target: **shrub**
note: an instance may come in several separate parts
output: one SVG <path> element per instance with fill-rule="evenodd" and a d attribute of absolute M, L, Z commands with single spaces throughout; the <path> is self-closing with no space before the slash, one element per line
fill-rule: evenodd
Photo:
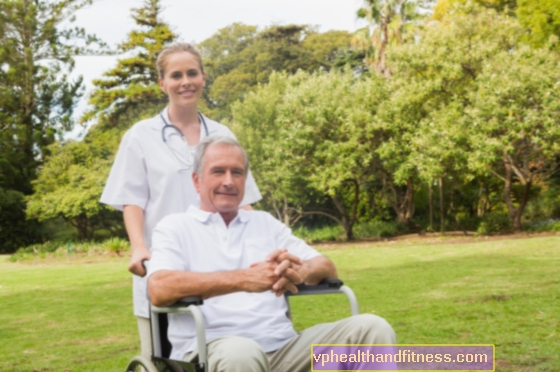
<path fill-rule="evenodd" d="M 103 244 L 108 250 L 110 252 L 115 253 L 119 256 L 124 252 L 130 250 L 130 245 L 128 241 L 127 240 L 116 237 L 106 240 Z"/>
<path fill-rule="evenodd" d="M 67 256 L 75 254 L 88 255 L 99 255 L 111 253 L 115 253 L 120 256 L 124 252 L 129 250 L 130 246 L 127 240 L 118 238 L 113 238 L 100 242 L 78 242 L 50 241 L 40 244 L 35 244 L 20 248 L 8 258 L 12 262 L 21 261 L 36 258 L 41 258 Z"/>
<path fill-rule="evenodd" d="M 361 239 L 374 238 L 394 236 L 406 230 L 406 227 L 394 221 L 389 222 L 380 220 L 371 220 L 371 221 L 359 223 L 354 226 L 354 234 L 356 238 Z"/>
<path fill-rule="evenodd" d="M 502 232 L 511 231 L 512 225 L 511 219 L 508 214 L 502 213 L 492 213 L 482 217 L 482 220 L 477 228 L 476 235 L 487 235 Z"/>
<path fill-rule="evenodd" d="M 537 232 L 560 232 L 560 220 L 549 219 L 549 220 L 542 221 L 538 222 L 532 224 L 527 227 L 527 230 Z"/>
<path fill-rule="evenodd" d="M 334 226 L 326 226 L 315 228 L 309 228 L 304 226 L 298 227 L 293 229 L 293 234 L 307 242 L 309 244 L 318 242 L 337 241 L 345 241 L 345 233 L 343 228 L 339 225 Z"/>
<path fill-rule="evenodd" d="M 26 206 L 23 194 L 17 191 L 11 190 L 5 190 L 0 187 L 0 253 L 11 253 L 16 251 L 18 247 L 24 246 L 36 242 L 39 238 L 39 224 L 35 221 L 26 220 L 25 211 Z"/>

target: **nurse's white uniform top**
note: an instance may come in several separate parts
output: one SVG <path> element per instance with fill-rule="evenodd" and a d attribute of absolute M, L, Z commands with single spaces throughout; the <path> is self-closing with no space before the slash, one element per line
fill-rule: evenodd
<path fill-rule="evenodd" d="M 185 212 L 190 205 L 199 206 L 200 200 L 192 181 L 192 166 L 189 170 L 162 138 L 162 129 L 165 124 L 158 114 L 154 117 L 137 123 L 127 131 L 123 137 L 100 201 L 121 210 L 126 205 L 135 205 L 144 209 L 144 237 L 146 245 L 150 250 L 153 229 L 162 218 L 172 213 Z M 136 316 L 149 318 L 149 307 L 146 290 L 146 278 L 133 275 L 133 290 L 134 312 Z M 245 195 L 241 205 L 251 204 L 261 200 L 261 195 L 250 171 L 246 182 Z M 223 125 L 204 117 L 208 130 L 208 136 L 219 135 L 235 138 L 233 133 Z M 166 138 L 178 134 L 173 130 L 165 130 Z M 206 132 L 201 122 L 200 140 L 206 137 Z M 166 121 L 170 122 L 166 108 L 162 113 Z M 193 154 L 195 147 L 188 147 Z"/>

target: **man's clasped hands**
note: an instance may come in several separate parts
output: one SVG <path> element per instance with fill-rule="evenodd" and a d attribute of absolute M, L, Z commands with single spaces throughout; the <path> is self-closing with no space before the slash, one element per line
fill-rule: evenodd
<path fill-rule="evenodd" d="M 251 264 L 249 271 L 252 275 L 250 281 L 251 283 L 249 292 L 262 292 L 270 289 L 275 292 L 276 296 L 281 296 L 288 290 L 293 293 L 298 293 L 297 285 L 305 282 L 309 272 L 305 265 L 300 258 L 290 253 L 285 249 L 275 249 L 262 261 Z"/>

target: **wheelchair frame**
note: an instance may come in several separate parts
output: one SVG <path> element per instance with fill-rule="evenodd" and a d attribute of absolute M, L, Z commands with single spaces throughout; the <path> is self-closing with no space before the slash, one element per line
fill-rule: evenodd
<path fill-rule="evenodd" d="M 152 372 L 208 372 L 208 366 L 205 327 L 202 313 L 198 306 L 203 304 L 203 300 L 199 297 L 187 297 L 170 306 L 162 307 L 150 306 L 150 319 L 151 325 L 153 354 L 150 360 L 142 356 L 137 356 L 132 359 L 125 372 L 135 372 L 139 371 Z M 189 314 L 194 318 L 196 331 L 198 354 L 198 363 L 191 363 L 169 359 L 171 346 L 167 338 L 167 313 L 184 313 Z M 291 317 L 289 297 L 307 295 L 334 294 L 345 294 L 350 304 L 352 316 L 359 314 L 358 304 L 355 294 L 349 287 L 345 286 L 341 280 L 331 278 L 324 280 L 317 285 L 312 286 L 304 285 L 298 285 L 298 293 L 285 292 L 285 297 L 288 307 L 288 316 Z"/>

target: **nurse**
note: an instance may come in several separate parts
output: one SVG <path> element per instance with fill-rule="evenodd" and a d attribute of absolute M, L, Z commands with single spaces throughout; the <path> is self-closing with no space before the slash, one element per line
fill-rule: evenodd
<path fill-rule="evenodd" d="M 168 214 L 186 211 L 190 205 L 199 205 L 199 197 L 192 182 L 194 150 L 202 138 L 215 135 L 235 136 L 228 128 L 198 113 L 198 104 L 205 85 L 206 76 L 200 54 L 191 44 L 180 42 L 165 47 L 158 56 L 156 64 L 160 88 L 169 97 L 169 105 L 159 114 L 152 118 L 136 123 L 124 135 L 100 201 L 123 211 L 124 221 L 131 245 L 132 254 L 128 270 L 133 273 L 133 291 L 134 313 L 137 317 L 143 356 L 151 356 L 149 309 L 146 291 L 145 269 L 142 265 L 143 260 L 150 259 L 151 235 L 157 223 Z M 261 195 L 250 172 L 246 182 L 246 193 L 242 203 L 243 208 L 249 209 L 251 204 L 261 199 Z"/>

